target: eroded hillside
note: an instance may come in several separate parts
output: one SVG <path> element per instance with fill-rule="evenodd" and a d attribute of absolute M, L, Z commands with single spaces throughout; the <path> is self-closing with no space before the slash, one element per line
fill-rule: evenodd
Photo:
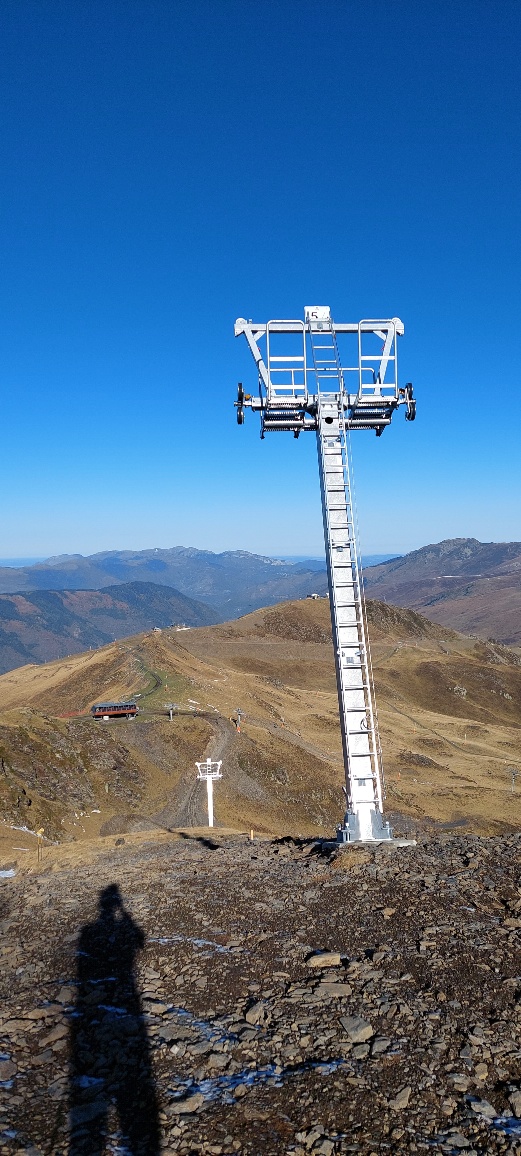
<path fill-rule="evenodd" d="M 216 820 L 221 826 L 281 833 L 289 830 L 305 835 L 332 832 L 342 813 L 342 767 L 328 600 L 306 600 L 278 605 L 218 626 L 140 635 L 90 653 L 38 667 L 24 667 L 0 677 L 0 798 L 5 846 L 12 844 L 11 827 L 43 828 L 53 841 L 148 828 L 183 827 L 204 822 L 204 798 L 195 778 L 195 760 L 211 756 L 223 759 L 223 778 L 215 792 Z M 504 647 L 467 638 L 424 619 L 420 614 L 375 602 L 368 606 L 389 812 L 407 817 L 395 820 L 400 827 L 456 824 L 484 834 L 517 828 L 521 821 L 520 788 L 512 774 L 521 770 L 521 667 L 519 654 Z M 139 694 L 140 712 L 136 720 L 103 724 L 88 717 L 92 702 Z M 172 722 L 164 705 L 176 703 Z M 239 731 L 237 708 L 243 712 Z"/>

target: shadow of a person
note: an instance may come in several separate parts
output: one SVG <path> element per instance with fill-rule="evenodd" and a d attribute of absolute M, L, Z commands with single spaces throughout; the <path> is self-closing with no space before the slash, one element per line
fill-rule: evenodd
<path fill-rule="evenodd" d="M 145 1023 L 135 977 L 135 961 L 137 953 L 144 945 L 144 934 L 125 908 L 118 886 L 114 884 L 100 892 L 98 919 L 82 928 L 77 945 L 77 999 L 71 1026 L 70 1113 L 69 1156 L 101 1156 L 106 1147 L 109 1108 L 115 1106 L 126 1152 L 132 1156 L 156 1156 L 160 1149 L 158 1110 Z"/>

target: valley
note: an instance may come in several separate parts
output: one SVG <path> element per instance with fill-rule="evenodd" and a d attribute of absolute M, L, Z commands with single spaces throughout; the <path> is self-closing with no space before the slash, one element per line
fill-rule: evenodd
<path fill-rule="evenodd" d="M 288 600 L 300 600 L 310 594 L 326 595 L 328 578 L 321 560 L 290 561 L 231 550 L 220 554 L 176 546 L 168 550 L 111 551 L 89 557 L 70 555 L 19 568 L 0 567 L 0 674 L 28 663 L 47 662 L 158 627 L 184 623 L 192 628 L 227 621 Z M 443 541 L 371 566 L 369 557 L 364 570 L 364 586 L 369 598 L 420 611 L 437 624 L 484 640 L 495 639 L 510 647 L 521 646 L 521 543 L 481 543 L 472 538 Z"/>
<path fill-rule="evenodd" d="M 327 581 L 325 566 L 315 561 L 295 563 L 239 550 L 216 553 L 191 547 L 178 546 L 166 549 L 107 551 L 85 557 L 81 555 L 66 555 L 50 558 L 41 563 L 17 568 L 0 566 L 0 593 L 21 593 L 41 591 L 104 591 L 106 587 L 125 586 L 147 583 L 174 588 L 175 592 L 205 603 L 213 613 L 212 621 L 235 617 L 252 611 L 261 606 L 292 598 L 299 598 L 315 590 L 326 593 Z"/>

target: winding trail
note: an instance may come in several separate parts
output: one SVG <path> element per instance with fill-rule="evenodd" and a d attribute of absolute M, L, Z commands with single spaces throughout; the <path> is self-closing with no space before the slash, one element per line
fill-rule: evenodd
<path fill-rule="evenodd" d="M 170 800 L 162 810 L 151 818 L 155 824 L 166 828 L 198 827 L 205 826 L 207 822 L 206 805 L 206 792 L 202 783 L 196 778 L 195 765 L 186 770 L 179 783 L 172 793 Z M 236 734 L 235 726 L 223 717 L 212 714 L 203 714 L 214 729 L 214 734 L 208 742 L 201 760 L 209 757 L 216 760 L 227 760 Z"/>

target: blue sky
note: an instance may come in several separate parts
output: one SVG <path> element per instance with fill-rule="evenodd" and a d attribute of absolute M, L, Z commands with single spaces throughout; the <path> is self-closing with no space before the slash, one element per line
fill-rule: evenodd
<path fill-rule="evenodd" d="M 521 5 L 515 0 L 333 0 L 246 4 L 241 0 L 109 0 L 4 0 L 0 16 L 2 136 L 0 358 L 2 421 L 0 557 L 184 544 L 217 550 L 241 548 L 263 553 L 318 554 L 322 548 L 315 439 L 273 435 L 261 443 L 255 416 L 238 428 L 232 407 L 237 379 L 255 387 L 254 365 L 243 339 L 232 336 L 235 317 L 302 316 L 305 303 L 328 303 L 338 321 L 399 315 L 406 325 L 400 348 L 402 379 L 415 382 L 419 418 L 411 425 L 399 414 L 381 439 L 360 433 L 353 437 L 358 508 L 364 552 L 402 552 L 445 537 L 474 536 L 483 540 L 521 539 L 518 408 L 520 335 L 519 254 Z"/>

